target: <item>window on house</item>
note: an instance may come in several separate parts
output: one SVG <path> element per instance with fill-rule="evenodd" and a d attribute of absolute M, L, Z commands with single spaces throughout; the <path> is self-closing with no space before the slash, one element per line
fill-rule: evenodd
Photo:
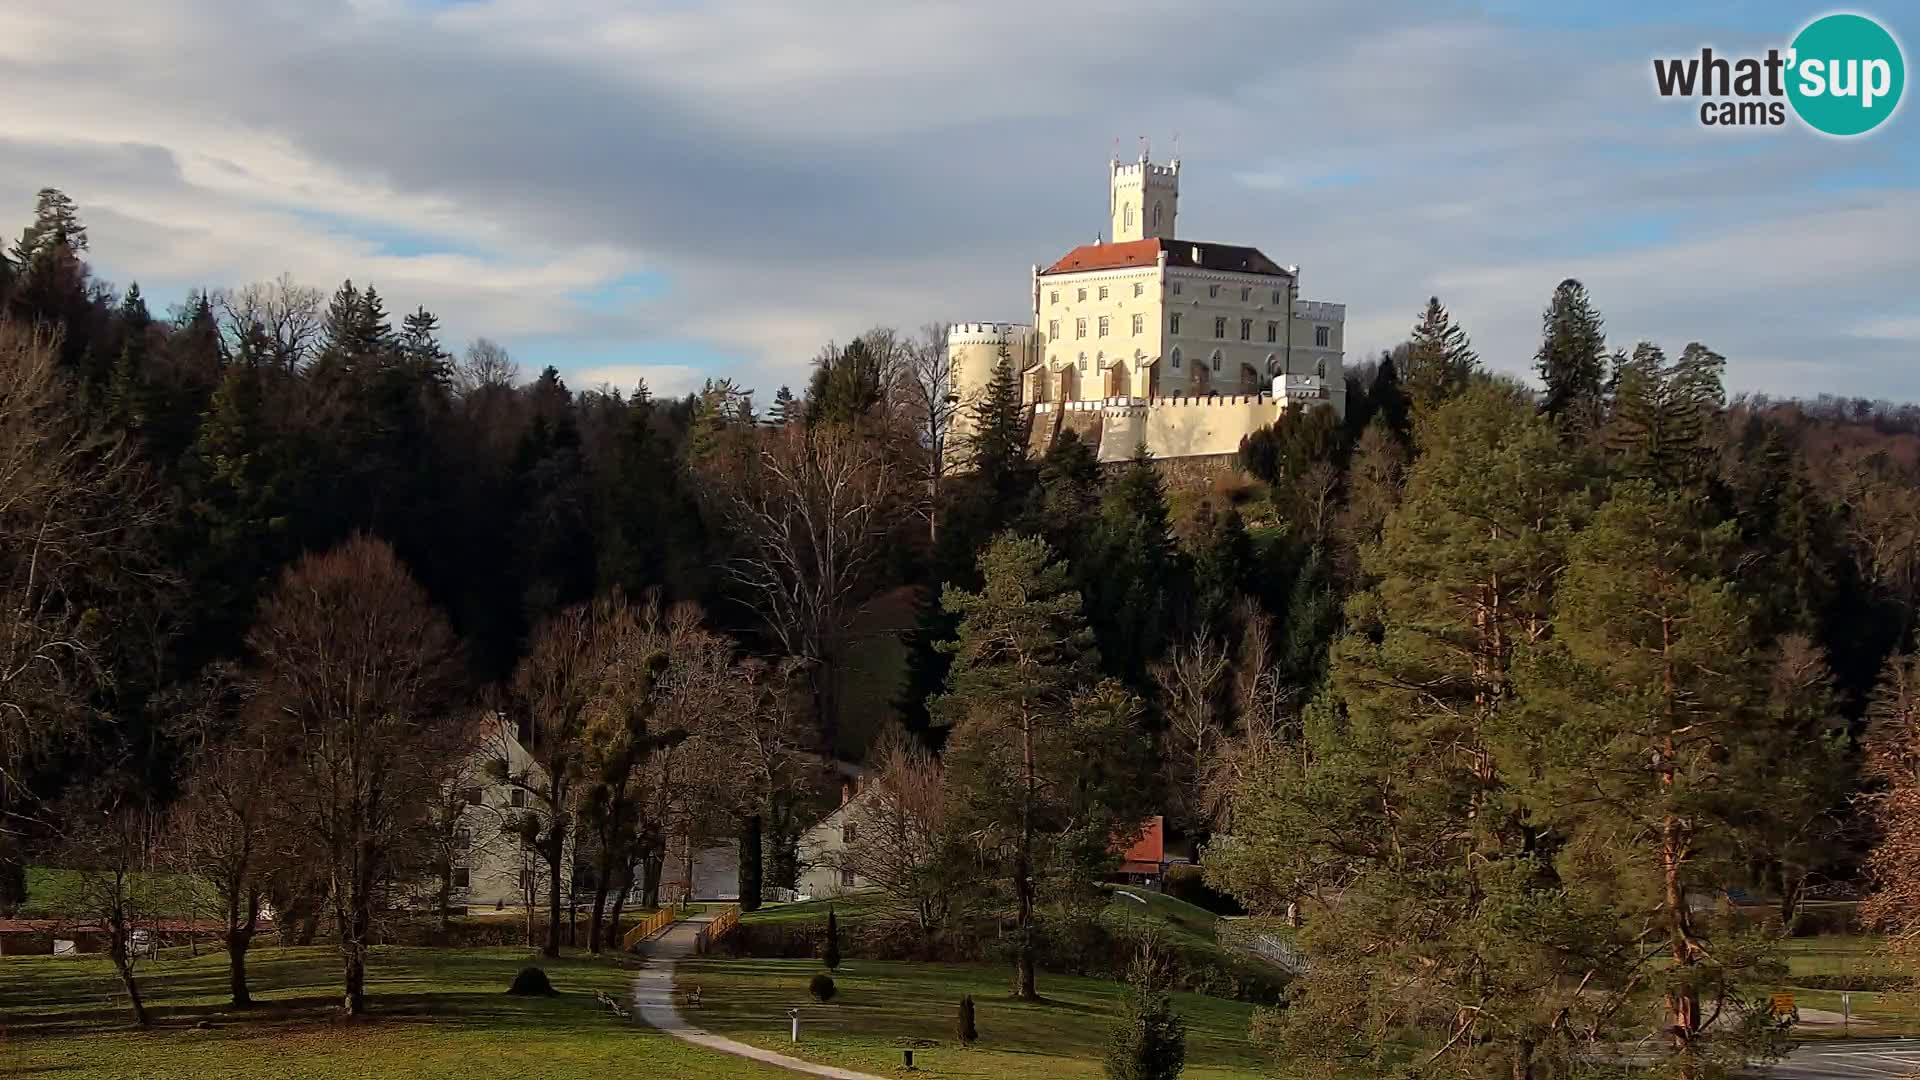
<path fill-rule="evenodd" d="M 1110 320 L 1109 316 L 1103 315 L 1098 317 L 1098 336 L 1103 338 L 1109 335 Z"/>
<path fill-rule="evenodd" d="M 1076 338 L 1083 339 L 1086 335 L 1086 319 L 1082 317 L 1076 319 Z"/>
<path fill-rule="evenodd" d="M 1251 291 L 1250 287 L 1243 287 L 1240 291 L 1240 298 L 1242 302 L 1249 302 Z"/>
<path fill-rule="evenodd" d="M 1251 340 L 1253 320 L 1249 319 L 1242 319 L 1240 322 L 1240 340 L 1245 341 Z"/>
<path fill-rule="evenodd" d="M 1330 327 L 1326 326 L 1317 326 L 1315 329 L 1315 345 L 1318 347 L 1330 347 Z"/>
<path fill-rule="evenodd" d="M 519 879 L 519 889 L 523 894 L 532 892 L 534 882 L 532 870 L 524 869 L 520 872 Z"/>
<path fill-rule="evenodd" d="M 1211 357 L 1211 369 L 1219 372 L 1222 368 L 1222 354 L 1219 350 L 1215 350 Z"/>
<path fill-rule="evenodd" d="M 465 851 L 471 844 L 472 835 L 470 828 L 462 827 L 456 830 L 454 841 L 456 850 Z"/>
<path fill-rule="evenodd" d="M 469 887 L 470 879 L 470 872 L 468 868 L 462 867 L 457 867 L 452 869 L 451 881 L 453 888 L 464 889 Z"/>
<path fill-rule="evenodd" d="M 842 840 L 843 844 L 851 844 L 856 841 L 858 832 L 857 823 L 853 822 L 845 822 L 842 827 Z"/>
<path fill-rule="evenodd" d="M 1077 300 L 1081 301 L 1085 301 L 1087 296 L 1086 288 L 1082 287 L 1077 290 Z"/>
<path fill-rule="evenodd" d="M 464 793 L 464 800 L 469 805 L 480 805 L 482 800 L 482 789 L 478 787 L 468 787 Z"/>
<path fill-rule="evenodd" d="M 1136 282 L 1132 287 L 1132 295 L 1135 297 L 1142 297 L 1144 290 L 1144 284 Z"/>
<path fill-rule="evenodd" d="M 1170 319 L 1170 333 L 1177 335 L 1181 332 L 1181 314 L 1176 312 L 1171 314 Z"/>
<path fill-rule="evenodd" d="M 1098 289 L 1098 300 L 1107 300 L 1109 297 L 1109 288 L 1106 286 L 1100 286 Z"/>
<path fill-rule="evenodd" d="M 1050 320 L 1048 326 L 1048 336 L 1049 340 L 1057 340 L 1059 337 L 1059 321 L 1057 320 Z"/>
<path fill-rule="evenodd" d="M 1131 331 L 1135 336 L 1142 334 L 1144 329 L 1144 314 L 1137 313 L 1132 315 L 1131 320 Z"/>
<path fill-rule="evenodd" d="M 1281 302 L 1282 294 L 1280 290 L 1273 290 L 1271 294 L 1271 303 L 1278 306 Z"/>
<path fill-rule="evenodd" d="M 526 804 L 526 793 L 523 789 L 515 788 L 510 795 L 510 805 L 515 808 L 524 808 Z"/>
<path fill-rule="evenodd" d="M 1059 303 L 1059 293 L 1057 289 L 1055 290 L 1050 290 L 1049 297 L 1049 303 L 1055 304 Z"/>
<path fill-rule="evenodd" d="M 1174 295 L 1182 295 L 1182 283 L 1178 281 L 1171 282 L 1171 293 Z"/>
<path fill-rule="evenodd" d="M 1182 364 L 1182 356 L 1180 348 L 1176 347 L 1171 351 L 1170 358 L 1172 367 L 1177 370 L 1181 368 Z"/>
<path fill-rule="evenodd" d="M 1275 343 L 1278 339 L 1278 331 L 1279 325 L 1277 321 L 1268 321 L 1266 329 L 1266 341 L 1269 343 Z"/>
<path fill-rule="evenodd" d="M 1217 298 L 1219 291 L 1219 285 L 1213 284 L 1209 286 L 1209 298 Z"/>
<path fill-rule="evenodd" d="M 843 868 L 840 872 L 840 885 L 846 888 L 850 888 L 854 887 L 856 883 L 854 871 L 848 868 Z"/>
<path fill-rule="evenodd" d="M 1214 325 L 1214 336 L 1218 339 L 1224 339 L 1227 334 L 1227 319 L 1224 317 L 1216 317 Z"/>

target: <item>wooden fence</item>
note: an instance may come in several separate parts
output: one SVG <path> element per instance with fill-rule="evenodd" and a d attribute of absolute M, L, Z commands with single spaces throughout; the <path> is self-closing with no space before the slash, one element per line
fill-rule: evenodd
<path fill-rule="evenodd" d="M 623 939 L 623 950 L 634 951 L 639 944 L 677 920 L 680 914 L 671 906 L 661 909 L 628 932 Z"/>
<path fill-rule="evenodd" d="M 706 954 L 712 946 L 737 927 L 740 919 L 740 910 L 738 906 L 729 906 L 702 928 L 696 939 L 696 952 L 701 955 Z"/>

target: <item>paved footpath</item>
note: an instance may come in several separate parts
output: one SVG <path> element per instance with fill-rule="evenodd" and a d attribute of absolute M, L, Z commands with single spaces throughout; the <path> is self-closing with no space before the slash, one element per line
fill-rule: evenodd
<path fill-rule="evenodd" d="M 674 1004 L 674 970 L 678 960 L 694 955 L 698 932 L 711 917 L 703 915 L 676 922 L 641 945 L 648 964 L 632 979 L 631 996 L 635 1012 L 648 1024 L 686 1042 L 803 1074 L 842 1080 L 884 1080 L 879 1076 L 809 1062 L 707 1032 L 687 1022 Z"/>

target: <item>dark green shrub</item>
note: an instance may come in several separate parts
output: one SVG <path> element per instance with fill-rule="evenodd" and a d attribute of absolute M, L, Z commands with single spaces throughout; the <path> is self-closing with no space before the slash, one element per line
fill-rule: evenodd
<path fill-rule="evenodd" d="M 1201 866 L 1187 864 L 1170 866 L 1166 871 L 1162 885 L 1165 894 L 1196 906 L 1217 915 L 1245 915 L 1245 909 L 1231 896 L 1213 889 L 1205 881 Z"/>
<path fill-rule="evenodd" d="M 963 1046 L 970 1046 L 977 1040 L 978 1034 L 975 1019 L 975 1003 L 970 993 L 960 998 L 956 1028 L 956 1037 Z"/>
<path fill-rule="evenodd" d="M 1789 980 L 1793 986 L 1811 990 L 1850 992 L 1873 992 L 1877 993 L 1910 991 L 1915 988 L 1912 976 L 1892 973 L 1851 973 L 1847 974 L 1795 975 Z"/>
<path fill-rule="evenodd" d="M 1105 1061 L 1105 1071 L 1110 1080 L 1174 1080 L 1184 1068 L 1185 1044 L 1185 1026 L 1173 1009 L 1167 992 L 1136 982 L 1126 994 L 1123 1014 L 1112 1033 Z"/>
<path fill-rule="evenodd" d="M 517 974 L 507 992 L 512 995 L 531 996 L 552 996 L 556 993 L 543 969 L 539 967 L 525 967 Z"/>
<path fill-rule="evenodd" d="M 819 973 L 811 977 L 809 984 L 809 994 L 815 1001 L 823 1003 L 831 1000 L 837 994 L 837 989 L 834 979 L 827 974 Z"/>

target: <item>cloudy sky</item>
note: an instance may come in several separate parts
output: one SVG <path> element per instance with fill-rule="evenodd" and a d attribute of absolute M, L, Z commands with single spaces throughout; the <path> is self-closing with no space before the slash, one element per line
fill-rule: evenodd
<path fill-rule="evenodd" d="M 1769 2 L 1258 0 L 740 0 L 30 0 L 0 5 L 0 228 L 18 230 L 39 186 L 60 186 L 82 205 L 99 274 L 163 300 L 288 272 L 329 290 L 343 277 L 376 284 L 396 312 L 422 303 L 441 315 L 451 343 L 492 336 L 530 370 L 552 362 L 577 386 L 647 380 L 658 391 L 683 392 L 707 374 L 730 374 L 762 395 L 800 380 L 818 346 L 878 323 L 1025 318 L 1029 264 L 1049 261 L 1106 226 L 1105 164 L 1117 143 L 1131 157 L 1142 135 L 1183 157 L 1182 235 L 1252 245 L 1303 268 L 1303 296 L 1347 303 L 1350 361 L 1398 341 L 1429 293 L 1448 302 L 1492 367 L 1528 370 L 1544 300 L 1563 276 L 1586 281 L 1617 343 L 1704 341 L 1728 356 L 1734 389 L 1920 398 L 1920 120 L 1911 104 L 1870 138 L 1840 142 L 1801 129 L 1703 130 L 1692 107 L 1653 94 L 1650 58 L 1780 47 L 1823 6 Z M 1875 13 L 1909 44 L 1920 39 L 1913 8 L 1886 0 Z"/>

